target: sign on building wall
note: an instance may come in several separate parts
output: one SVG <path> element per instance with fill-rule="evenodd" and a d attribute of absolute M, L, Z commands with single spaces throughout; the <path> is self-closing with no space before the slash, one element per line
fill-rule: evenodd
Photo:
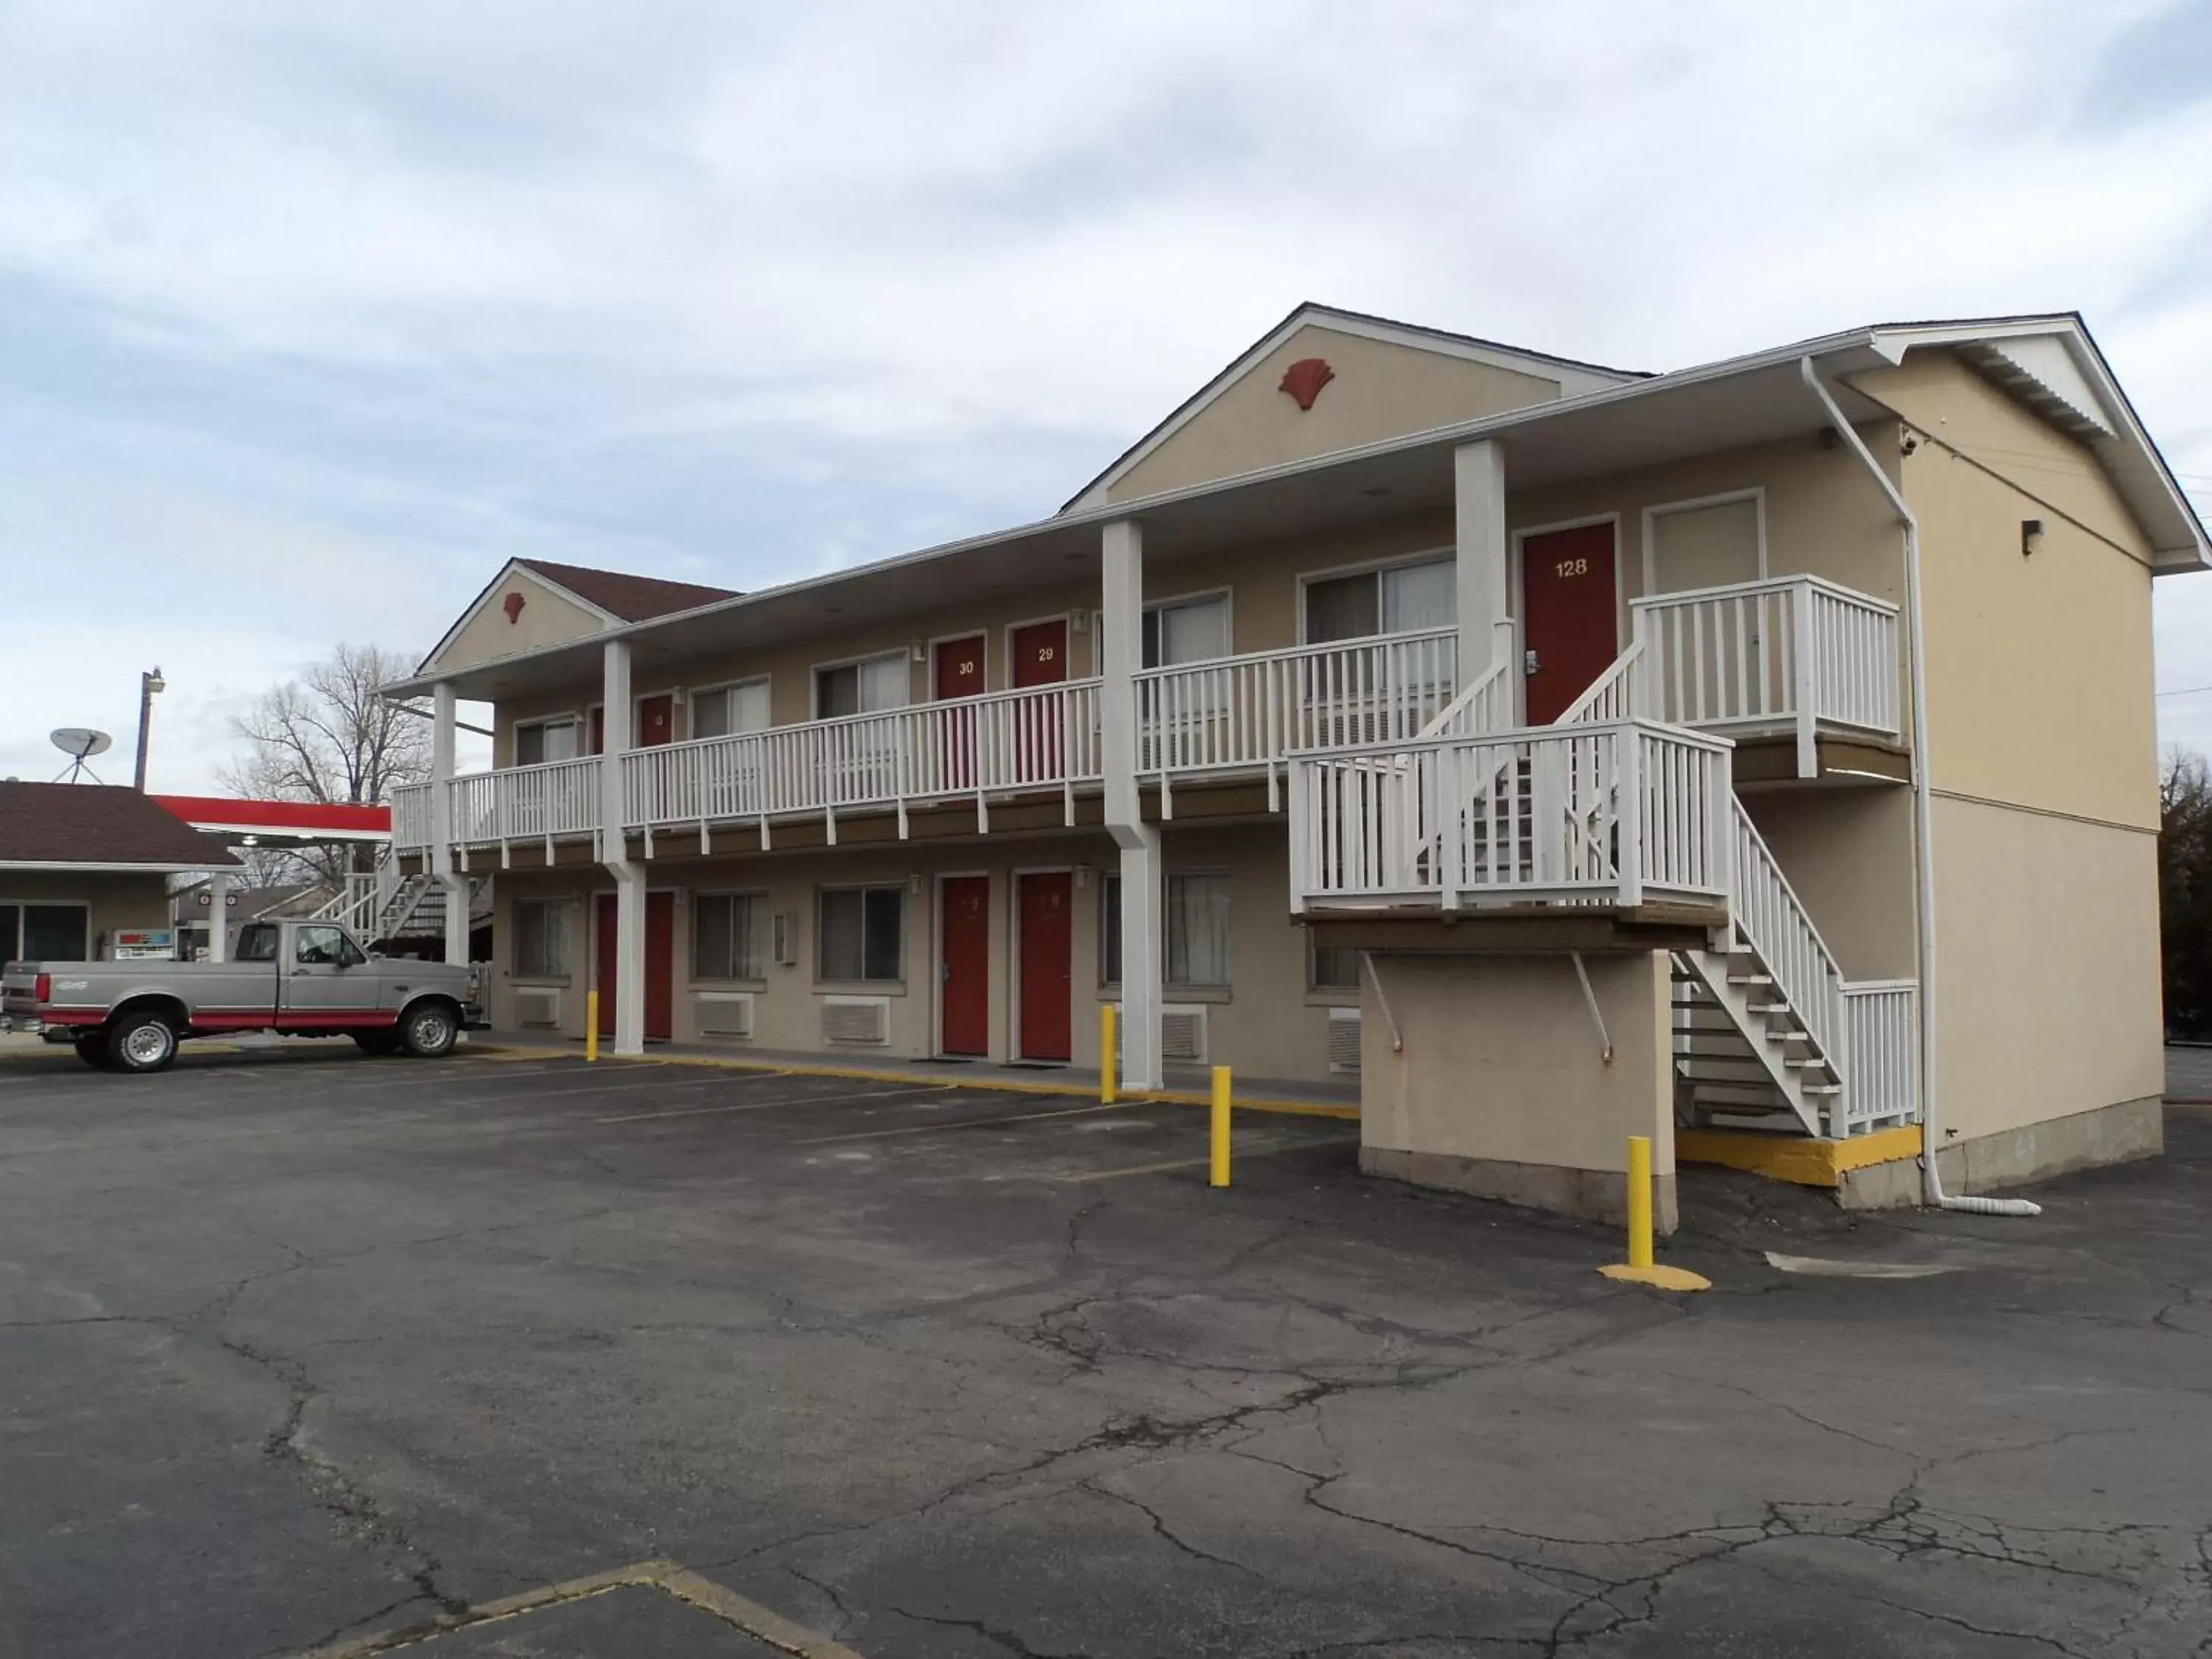
<path fill-rule="evenodd" d="M 175 933 L 172 928 L 154 929 L 118 929 L 111 935 L 110 950 L 112 959 L 173 959 L 175 954 Z"/>

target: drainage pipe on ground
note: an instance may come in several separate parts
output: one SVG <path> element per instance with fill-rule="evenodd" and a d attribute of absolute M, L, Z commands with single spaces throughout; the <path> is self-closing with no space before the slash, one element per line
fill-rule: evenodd
<path fill-rule="evenodd" d="M 1923 1151 L 1921 1161 L 1925 1202 L 1938 1208 L 1990 1215 L 2036 1216 L 2041 1206 L 2029 1200 L 1948 1194 L 1943 1191 L 1936 1152 L 1940 1142 L 1936 1109 L 1936 1044 L 1934 1008 L 1936 945 L 1933 898 L 1932 806 L 1926 709 L 1920 542 L 1917 517 L 1842 412 L 1808 356 L 1800 359 L 1801 377 L 1826 412 L 1834 430 L 1850 448 L 1891 504 L 1903 527 L 1908 644 L 1916 854 L 1916 944 L 1920 989 L 1918 1036 Z"/>

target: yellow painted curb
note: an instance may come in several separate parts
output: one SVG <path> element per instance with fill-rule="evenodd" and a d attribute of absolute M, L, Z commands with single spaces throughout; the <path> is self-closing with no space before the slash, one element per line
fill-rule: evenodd
<path fill-rule="evenodd" d="M 1640 1267 L 1624 1262 L 1602 1266 L 1599 1270 L 1603 1275 L 1617 1281 L 1638 1284 L 1674 1291 L 1701 1291 L 1711 1288 L 1711 1281 L 1701 1275 L 1686 1269 L 1659 1264 Z"/>
<path fill-rule="evenodd" d="M 1838 1141 L 1789 1137 L 1753 1131 L 1688 1129 L 1677 1131 L 1674 1149 L 1677 1162 L 1719 1164 L 1793 1184 L 1832 1188 L 1841 1186 L 1843 1176 L 1850 1170 L 1919 1157 L 1923 1144 L 1918 1126 L 1903 1126 Z"/>
<path fill-rule="evenodd" d="M 1051 1096 L 1090 1097 L 1097 1085 L 1080 1081 L 1060 1084 L 961 1075 L 953 1071 L 906 1072 L 709 1055 L 650 1053 L 622 1057 L 618 1063 L 704 1066 L 770 1075 L 828 1078 Z M 1234 1109 L 1358 1121 L 1361 1110 L 1357 1105 L 1303 1102 L 1263 1097 L 1236 1098 Z M 567 1058 L 586 1063 L 569 1048 L 500 1043 L 473 1044 L 460 1052 L 465 1056 L 495 1061 Z M 1119 1091 L 1115 1103 L 1146 1103 L 1210 1107 L 1209 1094 L 1179 1091 Z"/>

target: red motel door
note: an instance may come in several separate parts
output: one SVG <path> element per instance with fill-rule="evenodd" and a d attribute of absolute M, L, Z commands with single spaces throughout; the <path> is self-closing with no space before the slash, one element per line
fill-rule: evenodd
<path fill-rule="evenodd" d="M 1060 775 L 1064 710 L 1058 698 L 1018 703 L 1013 722 L 1012 772 L 1017 781 L 1056 781 Z M 1064 618 L 1030 624 L 1013 630 L 1012 640 L 1013 686 L 1018 689 L 1048 685 L 1067 680 L 1068 627 Z"/>
<path fill-rule="evenodd" d="M 986 636 L 980 635 L 939 644 L 935 649 L 934 695 L 939 702 L 979 696 L 986 690 Z M 936 715 L 939 738 L 944 747 L 946 783 L 953 788 L 972 787 L 974 781 L 975 711 L 972 708 L 940 710 Z"/>
<path fill-rule="evenodd" d="M 989 878 L 978 876 L 947 878 L 940 884 L 942 977 L 940 1052 L 946 1054 L 983 1055 L 988 1052 Z"/>
<path fill-rule="evenodd" d="M 1019 879 L 1020 1055 L 1030 1060 L 1068 1060 L 1072 1054 L 1072 878 L 1066 872 L 1022 875 Z"/>
<path fill-rule="evenodd" d="M 644 1035 L 648 1038 L 668 1039 L 672 1034 L 672 969 L 674 893 L 649 890 L 646 896 L 645 935 L 646 971 Z M 615 1030 L 618 963 L 617 948 L 617 900 L 614 893 L 601 893 L 597 899 L 596 929 L 596 986 L 599 994 L 599 1022 L 601 1036 L 611 1036 Z"/>
<path fill-rule="evenodd" d="M 672 741 L 673 714 L 673 696 L 664 694 L 642 699 L 637 706 L 637 744 L 641 747 L 662 745 Z"/>
<path fill-rule="evenodd" d="M 1618 654 L 1613 527 L 1609 522 L 1525 538 L 1522 547 L 1524 645 L 1534 668 L 1525 667 L 1526 720 L 1532 726 L 1551 723 L 1587 690 Z"/>

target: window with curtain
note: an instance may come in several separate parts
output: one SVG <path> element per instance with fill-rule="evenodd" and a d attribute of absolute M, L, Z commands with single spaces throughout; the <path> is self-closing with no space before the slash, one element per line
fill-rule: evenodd
<path fill-rule="evenodd" d="M 1449 626 L 1456 621 L 1455 563 L 1446 557 L 1310 581 L 1304 586 L 1306 643 L 1315 644 Z"/>
<path fill-rule="evenodd" d="M 910 680 L 905 652 L 890 653 L 854 663 L 816 670 L 816 716 L 822 719 L 876 712 L 905 707 L 910 699 Z"/>
<path fill-rule="evenodd" d="M 819 979 L 832 981 L 896 981 L 903 978 L 902 930 L 904 889 L 896 884 L 861 888 L 823 889 L 819 896 Z"/>
<path fill-rule="evenodd" d="M 523 766 L 575 758 L 579 751 L 579 724 L 573 717 L 517 725 L 514 733 L 515 765 Z"/>
<path fill-rule="evenodd" d="M 693 977 L 697 980 L 755 980 L 763 976 L 760 943 L 764 902 L 759 895 L 738 893 L 696 895 L 693 902 Z"/>
<path fill-rule="evenodd" d="M 1228 597 L 1224 594 L 1213 594 L 1182 600 L 1166 601 L 1147 608 L 1142 615 L 1142 666 L 1151 668 L 1216 659 L 1230 654 Z"/>
<path fill-rule="evenodd" d="M 514 970 L 518 976 L 533 978 L 561 978 L 568 975 L 568 902 L 561 900 L 527 899 L 516 901 L 513 912 L 515 933 Z"/>
<path fill-rule="evenodd" d="M 763 678 L 693 692 L 690 699 L 690 735 L 696 739 L 765 730 L 770 722 L 769 680 Z"/>
<path fill-rule="evenodd" d="M 1171 987 L 1225 987 L 1230 983 L 1229 917 L 1230 877 L 1224 872 L 1189 872 L 1168 875 L 1164 884 L 1164 984 Z M 1103 985 L 1119 985 L 1121 976 L 1121 877 L 1108 873 L 1101 883 L 1100 975 Z"/>

